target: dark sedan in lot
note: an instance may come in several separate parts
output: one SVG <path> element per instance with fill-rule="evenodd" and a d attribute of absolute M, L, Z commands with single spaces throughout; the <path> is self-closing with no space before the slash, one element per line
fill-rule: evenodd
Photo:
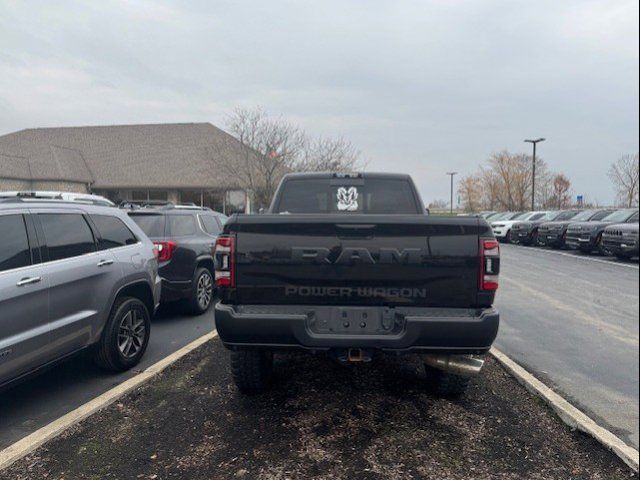
<path fill-rule="evenodd" d="M 549 212 L 541 218 L 534 220 L 524 221 L 515 223 L 512 227 L 512 242 L 525 245 L 535 245 L 538 243 L 539 231 L 539 227 L 547 222 L 554 221 L 561 222 L 568 221 L 575 217 L 580 212 L 575 210 L 567 210 L 563 211 L 555 211 Z"/>
<path fill-rule="evenodd" d="M 616 224 L 606 227 L 603 233 L 603 243 L 606 251 L 620 259 L 629 259 L 639 256 L 639 214 L 637 213 L 629 219 L 627 223 L 621 224 Z"/>
<path fill-rule="evenodd" d="M 559 220 L 543 223 L 538 228 L 538 233 L 537 242 L 538 246 L 547 246 L 558 249 L 565 247 L 565 243 L 567 234 L 567 229 L 571 223 L 598 221 L 604 218 L 614 212 L 614 210 L 585 210 L 578 213 L 571 220 Z"/>
<path fill-rule="evenodd" d="M 608 254 L 603 243 L 603 233 L 606 227 L 613 224 L 618 224 L 627 222 L 638 213 L 638 209 L 622 209 L 614 212 L 598 221 L 571 223 L 567 229 L 566 244 L 569 248 L 582 251 L 584 253 L 590 253 L 596 250 L 601 254 Z"/>

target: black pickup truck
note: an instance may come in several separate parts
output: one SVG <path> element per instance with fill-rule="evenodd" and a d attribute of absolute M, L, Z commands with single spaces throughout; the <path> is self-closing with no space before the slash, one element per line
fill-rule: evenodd
<path fill-rule="evenodd" d="M 440 217 L 427 215 L 411 177 L 398 174 L 345 174 L 315 173 L 287 175 L 280 184 L 268 213 L 261 215 L 238 215 L 230 218 L 217 242 L 215 253 L 216 282 L 221 300 L 215 307 L 216 326 L 222 343 L 231 350 L 232 375 L 241 393 L 257 393 L 269 385 L 274 351 L 301 350 L 317 353 L 325 352 L 342 362 L 368 362 L 376 352 L 412 353 L 423 355 L 429 383 L 437 394 L 452 396 L 462 394 L 471 376 L 478 374 L 498 331 L 499 313 L 492 307 L 497 288 L 500 265 L 499 246 L 487 222 L 482 217 Z"/>

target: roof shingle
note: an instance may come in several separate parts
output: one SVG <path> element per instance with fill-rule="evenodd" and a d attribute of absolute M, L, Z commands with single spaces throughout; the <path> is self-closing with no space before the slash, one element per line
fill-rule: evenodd
<path fill-rule="evenodd" d="M 94 188 L 206 188 L 226 186 L 224 178 L 216 174 L 214 152 L 227 156 L 239 156 L 246 153 L 241 144 L 233 137 L 209 123 L 189 123 L 185 124 L 162 124 L 49 128 L 23 130 L 0 137 L 0 177 L 30 180 L 61 180 L 93 183 Z"/>

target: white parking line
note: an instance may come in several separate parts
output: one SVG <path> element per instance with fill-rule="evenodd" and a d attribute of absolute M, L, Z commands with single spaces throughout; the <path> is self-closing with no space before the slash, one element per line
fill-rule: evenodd
<path fill-rule="evenodd" d="M 608 430 L 600 426 L 593 420 L 535 377 L 495 347 L 491 349 L 491 353 L 507 371 L 517 379 L 527 390 L 540 397 L 552 408 L 565 424 L 586 433 L 594 438 L 604 446 L 612 451 L 637 473 L 639 468 L 639 452 Z"/>
<path fill-rule="evenodd" d="M 640 268 L 640 266 L 633 265 L 611 261 L 588 257 L 578 255 L 565 252 L 549 250 L 534 248 L 536 247 L 528 247 L 516 246 L 512 245 L 508 248 L 521 249 L 525 248 L 529 251 L 540 253 L 565 256 L 571 258 L 587 261 L 612 265 L 629 268 L 637 270 Z"/>
<path fill-rule="evenodd" d="M 208 341 L 216 337 L 218 332 L 214 331 L 199 338 L 149 367 L 137 375 L 127 380 L 108 391 L 43 427 L 8 447 L 0 452 L 0 471 L 27 455 L 48 441 L 59 435 L 67 429 L 106 407 L 124 395 L 135 389 L 161 372 L 169 366 Z"/>

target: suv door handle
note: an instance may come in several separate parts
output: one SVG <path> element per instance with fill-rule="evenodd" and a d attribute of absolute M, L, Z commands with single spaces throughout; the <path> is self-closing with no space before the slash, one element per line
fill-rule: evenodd
<path fill-rule="evenodd" d="M 97 265 L 98 267 L 102 267 L 111 265 L 115 262 L 112 260 L 107 259 L 103 260 L 100 260 Z"/>
<path fill-rule="evenodd" d="M 42 278 L 40 277 L 28 277 L 20 280 L 16 285 L 19 287 L 37 283 L 41 282 Z"/>

